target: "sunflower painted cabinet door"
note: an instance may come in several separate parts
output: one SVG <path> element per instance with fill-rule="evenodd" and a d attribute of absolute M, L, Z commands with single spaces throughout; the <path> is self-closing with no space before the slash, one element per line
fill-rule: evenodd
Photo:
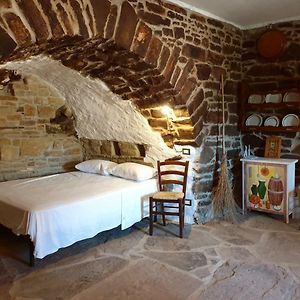
<path fill-rule="evenodd" d="M 243 181 L 243 211 L 252 210 L 256 210 L 270 213 L 283 215 L 286 223 L 289 223 L 289 216 L 293 213 L 294 205 L 294 200 L 293 196 L 295 188 L 295 165 L 298 161 L 294 159 L 276 159 L 270 158 L 250 157 L 241 159 L 242 163 Z"/>

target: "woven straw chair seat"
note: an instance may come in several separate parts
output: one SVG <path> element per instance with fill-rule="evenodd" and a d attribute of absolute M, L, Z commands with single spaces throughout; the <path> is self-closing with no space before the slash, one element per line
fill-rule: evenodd
<path fill-rule="evenodd" d="M 184 197 L 184 193 L 180 192 L 168 192 L 160 191 L 162 192 L 157 192 L 151 197 L 154 199 L 160 200 L 158 199 L 165 200 L 173 200 L 182 199 Z"/>

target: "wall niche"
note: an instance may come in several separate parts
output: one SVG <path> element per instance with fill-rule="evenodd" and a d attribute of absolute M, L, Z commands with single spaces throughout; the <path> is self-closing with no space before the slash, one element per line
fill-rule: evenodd
<path fill-rule="evenodd" d="M 72 170 L 77 162 L 82 161 L 82 151 L 80 143 L 75 135 L 74 122 L 71 110 L 65 104 L 65 100 L 52 88 L 34 76 L 26 76 L 17 81 L 12 81 L 0 91 L 0 181 L 64 172 Z"/>

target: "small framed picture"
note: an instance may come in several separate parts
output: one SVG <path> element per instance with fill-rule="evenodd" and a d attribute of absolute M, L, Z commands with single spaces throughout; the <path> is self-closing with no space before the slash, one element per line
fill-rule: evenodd
<path fill-rule="evenodd" d="M 281 138 L 279 137 L 272 136 L 266 138 L 265 151 L 265 152 L 264 156 L 270 158 L 280 158 L 281 150 Z"/>

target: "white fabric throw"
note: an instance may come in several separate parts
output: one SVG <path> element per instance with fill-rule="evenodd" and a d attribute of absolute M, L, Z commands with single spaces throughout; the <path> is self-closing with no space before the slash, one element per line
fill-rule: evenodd
<path fill-rule="evenodd" d="M 51 253 L 55 252 L 60 248 L 68 246 L 80 240 L 93 237 L 99 232 L 111 229 L 120 225 L 124 229 L 139 221 L 145 216 L 144 209 L 144 201 L 148 204 L 148 196 L 157 191 L 157 179 L 152 179 L 140 182 L 136 182 L 110 176 L 105 176 L 80 172 L 70 172 L 42 177 L 17 180 L 0 183 L 0 201 L 28 212 L 29 218 L 27 225 L 27 231 L 35 245 L 35 257 L 42 258 Z"/>

